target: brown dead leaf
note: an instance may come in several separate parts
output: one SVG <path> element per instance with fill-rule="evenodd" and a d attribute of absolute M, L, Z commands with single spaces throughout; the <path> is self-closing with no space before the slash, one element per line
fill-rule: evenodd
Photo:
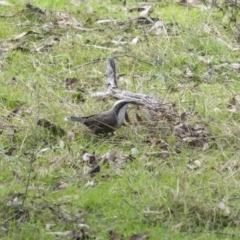
<path fill-rule="evenodd" d="M 57 235 L 61 236 L 65 236 L 65 239 L 78 240 L 83 240 L 92 239 L 92 237 L 90 237 L 89 233 L 83 228 L 79 229 L 75 229 L 71 231 L 59 232 L 49 232 L 49 234 Z"/>
<path fill-rule="evenodd" d="M 16 147 L 11 147 L 7 149 L 4 153 L 5 154 L 8 156 L 12 156 L 13 154 L 17 149 Z"/>
<path fill-rule="evenodd" d="M 143 240 L 149 237 L 148 236 L 149 233 L 145 232 L 143 233 L 135 234 L 129 237 L 129 240 Z"/>
<path fill-rule="evenodd" d="M 109 233 L 109 240 L 124 240 L 124 236 L 121 234 L 117 233 L 112 230 L 111 230 L 107 233 Z"/>
<path fill-rule="evenodd" d="M 91 238 L 88 232 L 85 232 L 87 231 L 83 228 L 79 229 L 81 230 L 76 230 L 76 229 L 74 230 L 69 234 L 66 236 L 70 239 L 79 240 L 84 240 L 91 239 Z"/>
<path fill-rule="evenodd" d="M 7 117 L 8 118 L 19 115 L 21 115 L 21 111 L 24 104 L 25 103 L 21 103 L 20 105 L 13 110 L 12 111 Z"/>
<path fill-rule="evenodd" d="M 61 136 L 66 135 L 66 134 L 65 130 L 55 124 L 50 122 L 50 121 L 43 119 L 39 119 L 37 123 L 37 125 L 38 125 L 46 129 L 47 130 L 49 130 L 53 135 L 57 135 Z"/>
<path fill-rule="evenodd" d="M 130 9 L 129 8 L 129 12 L 140 12 L 145 10 L 145 8 L 143 7 L 135 7 Z"/>
<path fill-rule="evenodd" d="M 237 108 L 237 102 L 236 97 L 233 97 L 230 101 L 230 102 L 228 106 L 228 110 L 232 112 L 236 112 Z"/>
<path fill-rule="evenodd" d="M 18 209 L 17 214 L 16 213 L 15 218 L 17 222 L 21 222 L 22 223 L 26 221 L 30 215 L 30 214 L 29 210 L 25 209 Z"/>
<path fill-rule="evenodd" d="M 83 156 L 83 161 L 89 163 L 91 165 L 96 165 L 97 163 L 96 157 L 93 155 L 89 153 L 85 153 Z"/>
<path fill-rule="evenodd" d="M 100 166 L 98 165 L 93 166 L 95 167 L 91 167 L 93 168 L 87 173 L 92 176 L 95 175 L 95 174 L 100 172 Z"/>
<path fill-rule="evenodd" d="M 13 77 L 6 82 L 10 85 L 17 85 L 18 81 L 16 77 Z"/>
<path fill-rule="evenodd" d="M 181 122 L 185 122 L 187 119 L 187 114 L 188 113 L 184 112 L 180 115 L 180 118 Z"/>
<path fill-rule="evenodd" d="M 82 27 L 82 25 L 75 17 L 70 14 L 63 12 L 58 12 L 55 16 L 55 20 L 57 24 L 61 27 L 66 27 L 71 26 L 75 28 Z"/>
<path fill-rule="evenodd" d="M 168 158 L 170 155 L 168 151 L 161 151 L 160 153 L 160 157 L 164 159 Z"/>
<path fill-rule="evenodd" d="M 107 152 L 107 153 L 103 155 L 100 159 L 100 164 L 108 164 L 112 170 L 118 171 L 123 165 L 125 163 L 134 159 L 134 157 L 130 155 L 122 155 L 116 152 Z"/>
<path fill-rule="evenodd" d="M 70 86 L 80 81 L 79 80 L 78 78 L 67 78 L 65 81 L 65 86 L 68 90 L 70 87 Z"/>
<path fill-rule="evenodd" d="M 173 129 L 176 136 L 178 136 L 182 141 L 187 143 L 192 146 L 199 146 L 203 147 L 206 142 L 208 142 L 209 133 L 202 127 L 198 125 L 191 125 L 184 122 L 179 122 L 181 123 L 176 124 Z"/>
<path fill-rule="evenodd" d="M 37 13 L 43 15 L 45 15 L 45 11 L 44 11 L 38 7 L 35 6 L 30 3 L 27 3 L 26 5 L 26 9 L 32 12 L 33 13 Z"/>
<path fill-rule="evenodd" d="M 153 24 L 154 22 L 155 21 L 150 18 L 144 17 L 139 17 L 134 21 L 138 24 L 144 25 Z"/>

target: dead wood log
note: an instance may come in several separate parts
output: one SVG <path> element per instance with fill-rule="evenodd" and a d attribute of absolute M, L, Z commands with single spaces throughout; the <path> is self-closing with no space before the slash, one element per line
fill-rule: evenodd
<path fill-rule="evenodd" d="M 159 105 L 160 103 L 158 100 L 148 95 L 140 93 L 134 93 L 129 91 L 121 90 L 117 85 L 116 73 L 116 69 L 114 59 L 113 57 L 107 59 L 106 66 L 106 79 L 107 91 L 105 92 L 99 92 L 95 93 L 92 95 L 93 97 L 102 98 L 102 99 L 111 97 L 120 100 L 120 99 L 124 99 L 136 101 L 144 105 L 150 105 L 154 104 L 155 105 Z"/>
<path fill-rule="evenodd" d="M 106 79 L 107 91 L 105 92 L 98 92 L 93 94 L 92 96 L 98 98 L 104 99 L 110 97 L 118 100 L 123 99 L 135 101 L 142 105 L 144 109 L 148 111 L 148 115 L 151 116 L 152 121 L 153 120 L 158 120 L 163 117 L 165 117 L 169 120 L 176 119 L 177 114 L 173 108 L 173 104 L 164 104 L 162 103 L 157 99 L 151 96 L 141 93 L 135 93 L 118 88 L 116 74 L 116 68 L 115 64 L 114 59 L 113 57 L 107 59 L 106 64 Z"/>

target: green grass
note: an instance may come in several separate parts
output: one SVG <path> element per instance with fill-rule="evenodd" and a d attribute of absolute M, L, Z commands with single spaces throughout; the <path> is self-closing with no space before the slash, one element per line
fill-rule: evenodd
<path fill-rule="evenodd" d="M 150 32 L 151 26 L 138 24 L 128 20 L 137 17 L 137 12 L 126 13 L 121 10 L 123 4 L 118 1 L 88 1 L 76 6 L 68 1 L 51 1 L 32 1 L 31 4 L 47 11 L 45 16 L 26 9 L 26 1 L 10 1 L 12 6 L 0 6 L 0 81 L 1 85 L 0 96 L 1 121 L 0 130 L 0 233 L 1 239 L 66 239 L 64 232 L 83 229 L 93 239 L 109 239 L 108 231 L 112 230 L 127 237 L 146 231 L 151 239 L 238 239 L 240 235 L 239 226 L 239 136 L 239 71 L 232 68 L 231 64 L 239 61 L 239 53 L 229 46 L 237 47 L 238 43 L 234 39 L 236 29 L 226 24 L 218 10 L 213 8 L 206 10 L 177 5 L 174 1 L 154 3 L 152 17 L 163 19 L 168 35 L 157 37 Z M 175 103 L 179 113 L 188 112 L 187 123 L 202 126 L 209 132 L 208 147 L 194 147 L 182 141 L 174 135 L 171 125 L 177 124 L 178 118 L 171 124 L 162 118 L 155 127 L 141 125 L 136 120 L 116 132 L 114 136 L 96 136 L 83 126 L 79 124 L 64 122 L 63 118 L 69 115 L 90 115 L 110 108 L 114 101 L 109 99 L 102 101 L 91 97 L 92 92 L 105 91 L 105 62 L 109 56 L 115 56 L 117 75 L 125 74 L 119 83 L 120 88 L 131 91 L 148 94 L 166 103 Z M 94 154 L 99 158 L 109 152 L 116 152 L 122 156 L 129 156 L 134 148 L 138 149 L 135 158 L 122 164 L 120 168 L 102 163 L 100 172 L 92 176 L 88 175 L 89 167 L 81 160 L 85 152 Z M 58 135 L 36 124 L 39 117 L 48 120 L 66 131 L 66 135 Z M 60 14 L 66 22 L 74 18 L 79 22 L 80 27 L 95 31 L 84 31 L 71 26 L 62 26 L 57 24 Z M 111 40 L 131 42 L 137 36 L 140 41 L 135 45 L 114 45 Z M 119 19 L 123 24 L 97 24 L 96 20 Z M 228 106 L 234 95 L 237 99 L 236 112 L 230 112 Z M 76 77 L 79 81 L 68 88 L 64 87 L 66 79 Z M 19 39 L 13 41 L 13 37 L 27 31 L 35 31 Z M 23 103 L 21 111 L 7 118 L 10 113 Z M 127 1 L 128 8 L 139 6 L 140 2 Z M 170 153 L 168 158 L 161 157 L 162 150 Z M 35 50 L 40 46 L 46 46 L 40 51 Z M 100 50 L 95 46 L 107 47 Z M 47 28 L 51 21 L 53 28 Z M 227 45 L 216 39 L 221 38 Z M 212 29 L 207 32 L 207 25 Z M 73 140 L 68 135 L 75 135 Z M 83 228 L 81 224 L 89 225 Z"/>

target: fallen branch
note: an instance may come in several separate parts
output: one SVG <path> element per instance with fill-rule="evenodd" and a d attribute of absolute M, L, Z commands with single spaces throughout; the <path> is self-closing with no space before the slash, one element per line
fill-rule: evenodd
<path fill-rule="evenodd" d="M 93 94 L 92 96 L 95 97 L 104 99 L 105 98 L 112 97 L 116 99 L 124 99 L 136 101 L 145 105 L 153 104 L 157 105 L 161 103 L 156 99 L 148 95 L 140 93 L 135 93 L 128 91 L 121 90 L 117 85 L 116 73 L 116 69 L 114 59 L 113 57 L 107 59 L 106 66 L 106 81 L 107 91 L 105 92 L 98 92 Z"/>
<path fill-rule="evenodd" d="M 97 92 L 93 94 L 92 93 L 92 97 L 103 99 L 111 97 L 112 98 L 120 100 L 123 99 L 128 100 L 135 101 L 142 105 L 148 112 L 149 117 L 150 115 L 150 119 L 159 119 L 164 116 L 168 119 L 176 118 L 176 113 L 173 109 L 171 104 L 164 104 L 157 99 L 151 96 L 141 93 L 135 93 L 118 88 L 116 76 L 116 69 L 114 59 L 113 57 L 107 59 L 106 66 L 106 81 L 107 91 L 105 92 Z"/>

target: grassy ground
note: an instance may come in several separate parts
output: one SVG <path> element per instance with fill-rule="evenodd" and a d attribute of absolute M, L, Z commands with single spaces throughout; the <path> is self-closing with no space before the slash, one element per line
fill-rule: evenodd
<path fill-rule="evenodd" d="M 150 30 L 153 24 L 144 24 L 129 20 L 138 17 L 138 12 L 123 11 L 121 1 L 44 1 L 32 1 L 32 5 L 25 6 L 28 1 L 9 1 L 10 6 L 0 5 L 0 79 L 1 83 L 0 98 L 1 119 L 0 126 L 0 225 L 0 239 L 88 239 L 110 239 L 109 230 L 123 235 L 127 239 L 132 235 L 147 232 L 149 239 L 240 239 L 239 149 L 240 119 L 238 104 L 239 80 L 239 55 L 236 29 L 227 20 L 224 14 L 215 8 L 205 9 L 203 5 L 194 7 L 162 2 L 146 3 L 152 6 L 150 17 L 163 20 L 165 30 L 158 37 Z M 174 103 L 179 113 L 189 112 L 188 122 L 202 127 L 210 134 L 201 146 L 191 146 L 174 135 L 166 120 L 162 119 L 153 130 L 136 122 L 118 130 L 114 136 L 95 136 L 82 125 L 64 122 L 63 118 L 70 115 L 89 115 L 108 109 L 113 104 L 113 100 L 100 101 L 91 97 L 92 92 L 105 91 L 105 60 L 114 55 L 121 89 L 148 94 L 166 103 Z M 120 164 L 101 164 L 100 172 L 94 175 L 85 174 L 92 168 L 82 161 L 85 152 L 93 154 L 100 160 L 105 153 L 115 152 L 125 160 Z M 66 132 L 53 131 L 36 124 L 40 118 L 49 121 Z M 128 1 L 127 8 L 142 6 L 140 2 Z M 66 87 L 66 78 L 78 78 L 77 82 Z M 99 20 L 116 20 L 121 22 L 98 23 Z M 112 41 L 129 42 L 123 45 Z M 132 40 L 137 38 L 139 42 L 131 44 Z M 126 158 L 132 153 L 134 158 Z M 112 239 L 120 239 L 112 235 Z"/>

